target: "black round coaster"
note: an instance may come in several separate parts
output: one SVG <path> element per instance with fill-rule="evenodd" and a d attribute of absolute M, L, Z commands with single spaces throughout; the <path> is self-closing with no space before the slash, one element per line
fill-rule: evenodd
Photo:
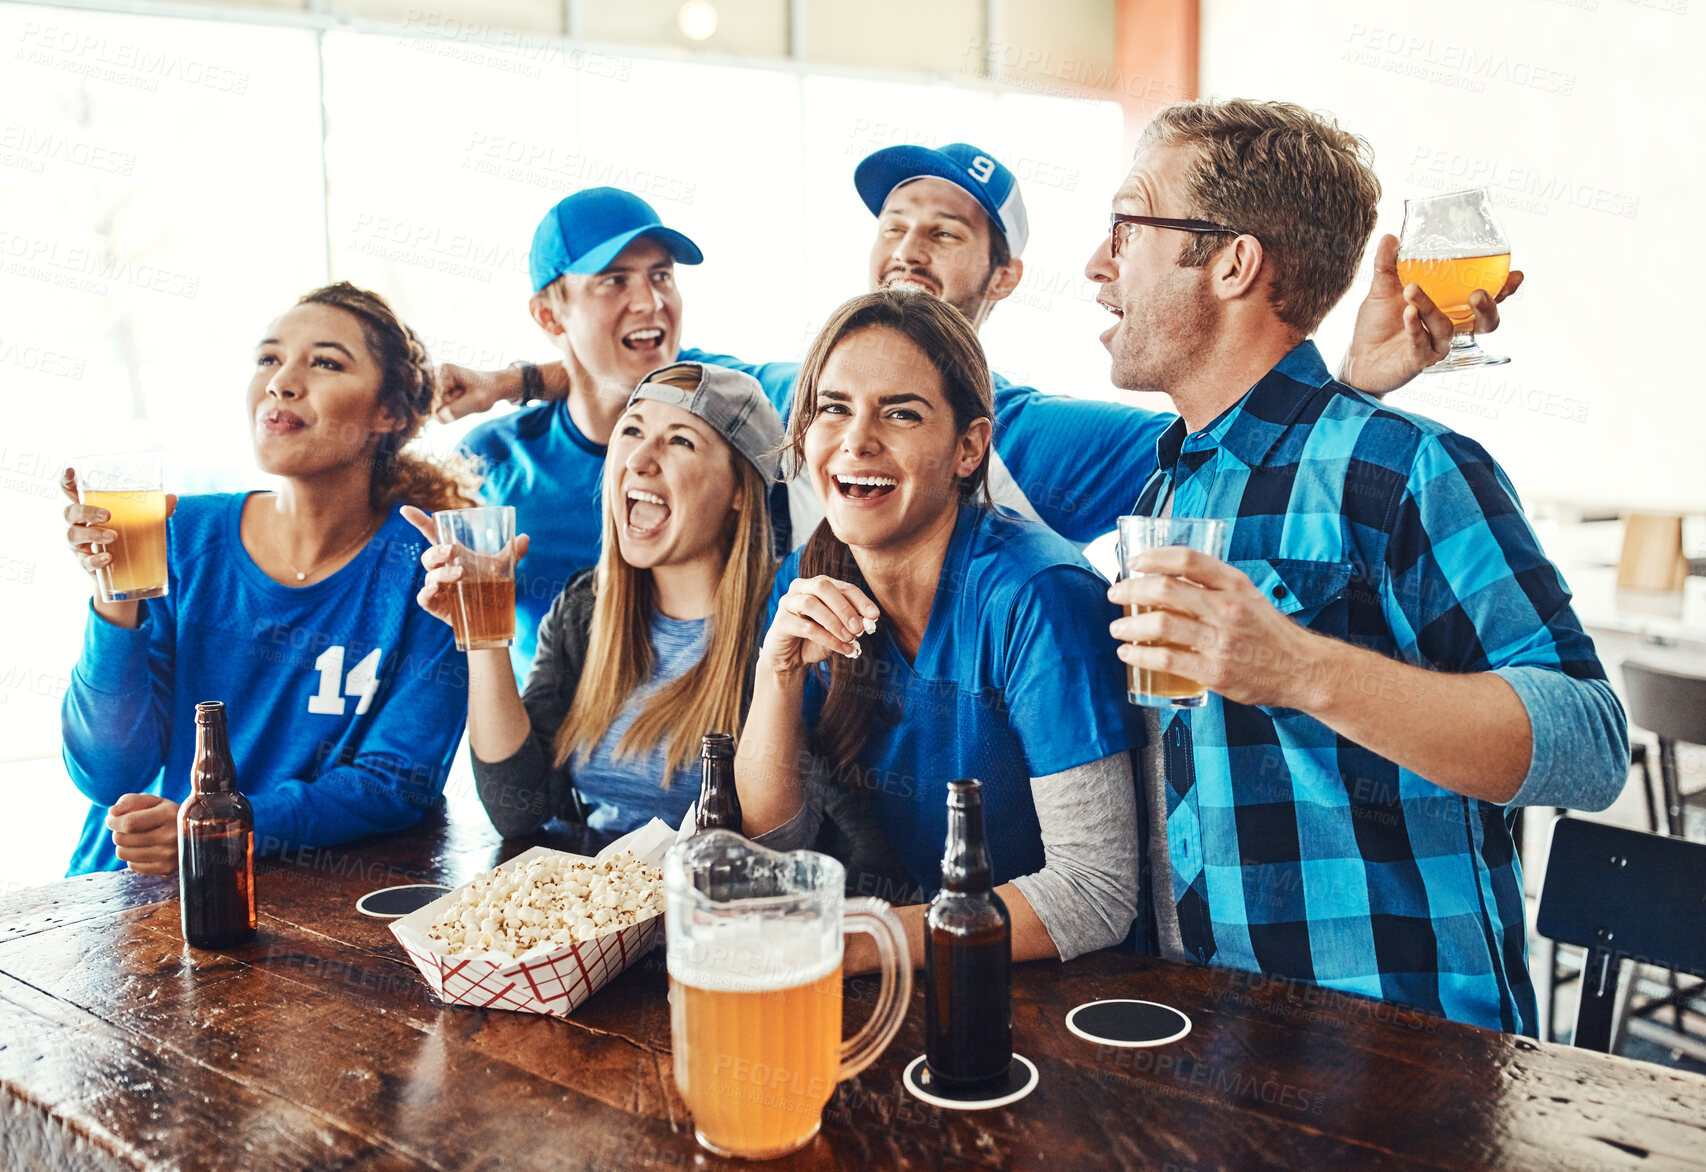
<path fill-rule="evenodd" d="M 950 1110 L 980 1110 L 1006 1106 L 1025 1098 L 1038 1085 L 1038 1072 L 1033 1063 L 1022 1055 L 1014 1053 L 1006 1077 L 1001 1081 L 988 1085 L 966 1089 L 944 1087 L 930 1078 L 924 1055 L 919 1055 L 903 1071 L 903 1083 L 908 1091 L 922 1101 Z"/>
<path fill-rule="evenodd" d="M 444 885 L 432 884 L 417 884 L 390 887 L 369 893 L 357 901 L 356 908 L 360 913 L 374 918 L 393 919 L 408 915 L 437 900 L 452 889 Z"/>
<path fill-rule="evenodd" d="M 1144 1047 L 1164 1045 L 1185 1037 L 1191 1031 L 1191 1020 L 1176 1008 L 1149 1001 L 1110 999 L 1083 1004 L 1070 1011 L 1064 1020 L 1068 1030 L 1077 1036 L 1093 1043 L 1127 1047 Z"/>

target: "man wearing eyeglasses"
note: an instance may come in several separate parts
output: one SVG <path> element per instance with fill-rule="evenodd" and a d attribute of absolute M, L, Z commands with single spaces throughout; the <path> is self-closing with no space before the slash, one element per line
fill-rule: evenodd
<path fill-rule="evenodd" d="M 1134 513 L 1224 519 L 1231 530 L 1227 561 L 1177 547 L 1144 553 L 1108 594 L 1132 615 L 1110 625 L 1123 661 L 1206 683 L 1207 703 L 1191 710 L 1148 707 L 1146 852 L 1155 939 L 1163 955 L 1309 981 L 1503 1031 L 1536 1033 L 1536 999 L 1527 967 L 1522 878 L 1509 823 L 1523 804 L 1604 809 L 1624 785 L 1628 757 L 1625 715 L 1503 472 L 1480 446 L 1434 422 L 1388 408 L 1332 378 L 1309 336 L 1351 282 L 1375 221 L 1379 190 L 1360 139 L 1291 104 L 1236 101 L 1168 106 L 1145 129 L 1134 165 L 1113 201 L 1113 228 L 1086 266 L 1115 322 L 1103 335 L 1117 386 L 1169 394 L 1181 417 L 1167 429 Z"/>
<path fill-rule="evenodd" d="M 980 329 L 998 303 L 1014 293 L 1022 277 L 1029 222 L 1017 179 L 1007 167 L 978 146 L 957 142 L 938 149 L 911 145 L 883 148 L 862 159 L 854 173 L 855 188 L 877 221 L 868 270 L 871 288 L 911 283 L 947 300 Z M 1156 441 L 1174 417 L 1120 404 L 1049 393 L 1010 381 L 995 373 L 995 452 L 1035 513 L 1060 534 L 1082 545 L 1109 532 L 1130 503 L 1127 486 L 1153 470 Z M 1406 290 L 1395 274 L 1396 239 L 1389 239 L 1377 255 L 1373 285 L 1361 307 L 1342 375 L 1363 390 L 1380 394 L 1398 387 L 1447 353 L 1452 331 L 1450 322 L 1414 284 Z M 447 364 L 441 368 L 443 420 L 488 409 L 502 399 L 563 398 L 573 382 L 563 363 L 483 372 Z M 748 364 L 724 353 L 694 350 L 680 356 L 744 369 L 758 377 L 786 418 L 797 363 Z M 793 542 L 803 543 L 818 516 L 805 485 L 793 486 Z M 1490 332 L 1499 324 L 1496 304 L 1520 285 L 1521 273 L 1515 273 L 1496 299 L 1475 294 L 1476 332 Z M 529 558 L 551 556 L 541 546 Z M 991 483 L 1005 483 L 998 468 Z"/>

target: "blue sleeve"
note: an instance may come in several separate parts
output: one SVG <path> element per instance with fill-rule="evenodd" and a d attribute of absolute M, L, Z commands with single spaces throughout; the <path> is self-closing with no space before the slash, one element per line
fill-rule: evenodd
<path fill-rule="evenodd" d="M 679 361 L 709 363 L 741 371 L 757 379 L 785 423 L 788 418 L 794 385 L 801 364 L 797 362 L 777 362 L 758 364 L 747 363 L 730 355 L 719 354 L 697 349 L 685 349 L 680 352 Z"/>
<path fill-rule="evenodd" d="M 1108 628 L 1118 611 L 1106 597 L 1107 584 L 1089 569 L 1060 564 L 1034 575 L 1018 590 L 1008 622 L 1004 695 L 1011 727 L 1023 745 L 1030 777 L 1036 778 L 1066 771 L 1143 745 L 1142 724 L 1126 697 L 1125 671 Z"/>
<path fill-rule="evenodd" d="M 254 810 L 257 841 L 270 851 L 287 846 L 323 846 L 373 834 L 393 832 L 415 824 L 439 799 L 466 722 L 468 692 L 466 670 L 445 663 L 454 653 L 452 630 L 411 603 L 403 629 L 402 645 L 397 649 L 374 700 L 375 714 L 351 759 L 332 762 L 311 780 L 288 779 L 249 796 Z"/>
<path fill-rule="evenodd" d="M 83 648 L 62 701 L 63 756 L 73 783 L 93 803 L 110 807 L 122 794 L 146 791 L 163 769 L 169 743 L 175 626 L 169 606 L 161 599 L 141 602 L 141 623 L 133 630 L 111 625 L 89 605 Z"/>
<path fill-rule="evenodd" d="M 1008 384 L 998 388 L 995 444 L 1014 479 L 1046 525 L 1073 542 L 1086 543 L 1116 529 L 1118 516 L 1126 514 L 1156 466 L 1156 442 L 1176 417 L 1115 403 L 1040 393 Z"/>
<path fill-rule="evenodd" d="M 1384 611 L 1403 655 L 1410 662 L 1449 672 L 1495 672 L 1515 690 L 1528 712 L 1533 742 L 1530 770 L 1512 804 L 1540 804 L 1592 810 L 1608 807 L 1626 782 L 1629 757 L 1626 720 L 1592 644 L 1570 607 L 1570 595 L 1524 517 L 1509 481 L 1483 448 L 1464 437 L 1449 433 L 1424 438 L 1413 461 L 1387 547 Z"/>

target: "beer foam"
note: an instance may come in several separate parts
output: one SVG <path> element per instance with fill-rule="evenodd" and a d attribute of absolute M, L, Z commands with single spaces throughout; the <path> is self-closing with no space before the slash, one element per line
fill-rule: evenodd
<path fill-rule="evenodd" d="M 839 967 L 843 955 L 838 923 L 832 927 L 836 937 L 831 946 L 821 926 L 750 918 L 697 926 L 670 937 L 667 958 L 668 973 L 680 983 L 710 992 L 774 992 L 819 981 Z"/>

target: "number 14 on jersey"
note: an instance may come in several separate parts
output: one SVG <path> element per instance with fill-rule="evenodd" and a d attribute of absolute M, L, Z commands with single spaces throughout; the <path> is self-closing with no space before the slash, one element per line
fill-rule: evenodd
<path fill-rule="evenodd" d="M 308 701 L 308 709 L 311 714 L 344 715 L 346 703 L 345 696 L 359 697 L 354 715 L 366 714 L 378 686 L 378 668 L 383 649 L 375 648 L 355 664 L 344 678 L 343 669 L 346 649 L 342 644 L 328 647 L 313 663 L 319 674 L 319 689 Z M 340 679 L 343 685 L 341 695 L 339 688 Z"/>

